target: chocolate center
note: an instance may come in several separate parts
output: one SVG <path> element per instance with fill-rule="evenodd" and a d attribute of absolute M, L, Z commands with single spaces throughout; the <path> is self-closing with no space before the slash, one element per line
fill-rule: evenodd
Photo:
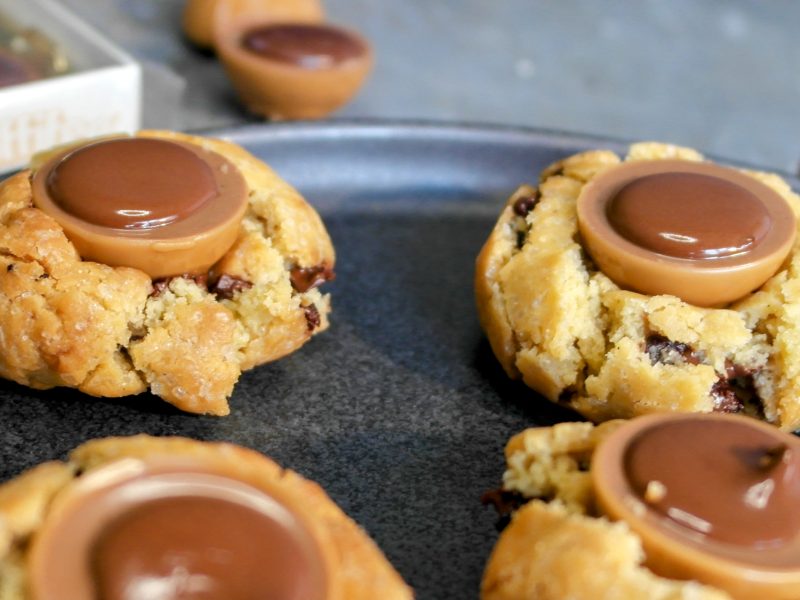
<path fill-rule="evenodd" d="M 141 138 L 126 138 L 98 142 L 78 149 L 66 155 L 50 172 L 46 182 L 48 193 L 59 207 L 67 213 L 88 223 L 113 229 L 146 230 L 169 224 L 186 218 L 219 194 L 217 183 L 209 165 L 197 155 L 181 145 L 162 140 Z"/>
<path fill-rule="evenodd" d="M 643 248 L 656 253 L 682 259 L 707 260 L 739 255 L 750 251 L 764 239 L 770 231 L 771 221 L 768 211 L 756 195 L 737 184 L 715 176 L 695 173 L 670 172 L 650 175 L 639 178 L 626 185 L 607 203 L 607 217 L 614 230 L 627 240 Z"/>
<path fill-rule="evenodd" d="M 755 177 L 743 172 L 711 163 L 680 160 L 633 160 L 604 170 L 584 186 L 577 200 L 577 218 L 583 245 L 597 266 L 620 287 L 649 295 L 669 294 L 697 306 L 721 306 L 742 298 L 759 287 L 779 269 L 792 248 L 797 229 L 794 211 L 782 195 Z"/>
<path fill-rule="evenodd" d="M 307 69 L 326 69 L 363 55 L 366 49 L 358 39 L 339 29 L 322 25 L 300 24 L 280 24 L 256 27 L 245 32 L 242 38 L 242 47 L 252 53 L 262 57 Z"/>
<path fill-rule="evenodd" d="M 123 459 L 87 473 L 60 499 L 57 512 L 38 533 L 31 555 L 29 570 L 32 596 L 38 600 L 144 600 L 249 600 L 256 597 L 280 600 L 321 600 L 327 596 L 329 585 L 324 549 L 292 507 L 266 491 L 184 459 L 178 462 L 160 456 L 145 463 L 135 459 Z"/>
<path fill-rule="evenodd" d="M 278 600 L 300 600 L 319 596 L 312 579 L 307 577 L 313 566 L 307 551 L 290 524 L 238 504 L 214 498 L 194 497 L 179 497 L 156 500 L 138 506 L 119 516 L 105 528 L 92 548 L 92 569 L 99 600 L 128 600 L 132 598 L 158 598 L 162 600 L 246 600 L 256 597 Z"/>
<path fill-rule="evenodd" d="M 756 549 L 780 546 L 797 537 L 800 532 L 800 455 L 782 444 L 778 437 L 744 423 L 684 419 L 662 423 L 644 431 L 631 441 L 624 455 L 624 472 L 632 489 L 652 509 L 683 530 L 724 543 Z"/>

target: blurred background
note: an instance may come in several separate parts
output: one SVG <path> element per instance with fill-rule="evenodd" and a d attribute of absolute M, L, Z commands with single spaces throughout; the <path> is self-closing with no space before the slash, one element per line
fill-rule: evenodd
<path fill-rule="evenodd" d="M 797 29 L 800 19 L 800 3 L 789 0 L 762 2 L 739 0 L 618 0 L 599 2 L 588 0 L 324 0 L 330 21 L 356 28 L 371 40 L 376 50 L 376 69 L 358 97 L 332 118 L 389 118 L 479 122 L 542 128 L 632 140 L 656 139 L 697 147 L 706 153 L 796 174 L 800 160 L 800 50 Z M 234 125 L 254 120 L 239 105 L 217 60 L 190 47 L 180 33 L 181 0 L 60 0 L 145 64 L 144 126 L 196 129 Z"/>

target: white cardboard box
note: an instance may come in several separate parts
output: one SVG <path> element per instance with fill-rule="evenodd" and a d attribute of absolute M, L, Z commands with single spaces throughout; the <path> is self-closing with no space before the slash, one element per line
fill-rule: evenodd
<path fill-rule="evenodd" d="M 133 132 L 139 128 L 141 104 L 141 69 L 132 58 L 63 7 L 52 0 L 0 0 L 0 10 L 20 24 L 38 29 L 61 47 L 69 58 L 72 68 L 67 74 L 0 89 L 0 172 L 25 166 L 35 152 L 83 138 L 119 132 Z"/>

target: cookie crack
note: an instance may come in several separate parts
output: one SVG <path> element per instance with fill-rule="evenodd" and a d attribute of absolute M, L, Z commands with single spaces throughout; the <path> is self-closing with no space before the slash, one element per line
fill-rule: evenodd
<path fill-rule="evenodd" d="M 14 253 L 9 248 L 0 248 L 0 256 L 7 258 L 16 263 L 31 264 L 35 264 L 39 265 L 47 276 L 50 276 L 48 270 L 41 260 L 31 256 L 20 256 Z M 13 266 L 12 262 L 9 266 Z"/>
<path fill-rule="evenodd" d="M 513 365 L 517 375 L 521 374 L 516 364 L 517 358 L 520 352 L 526 349 L 523 345 L 515 329 L 512 325 L 508 309 L 505 291 L 499 277 L 494 277 L 492 282 L 497 288 L 497 294 L 501 301 L 499 305 L 502 309 L 502 317 L 511 334 L 511 342 L 514 348 L 514 358 Z M 510 261 L 514 257 L 514 252 L 504 262 L 500 263 L 494 273 L 499 273 Z"/>

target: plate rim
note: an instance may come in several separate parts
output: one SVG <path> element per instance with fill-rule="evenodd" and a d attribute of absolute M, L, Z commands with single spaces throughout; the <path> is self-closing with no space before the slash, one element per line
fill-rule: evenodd
<path fill-rule="evenodd" d="M 265 137 L 279 140 L 294 140 L 343 137 L 362 140 L 388 139 L 399 134 L 408 139 L 442 139 L 458 142 L 500 141 L 533 144 L 568 150 L 580 147 L 601 149 L 605 147 L 617 152 L 623 151 L 631 144 L 642 142 L 656 142 L 691 148 L 701 153 L 704 158 L 724 165 L 776 174 L 787 180 L 795 191 L 800 190 L 800 173 L 794 174 L 782 169 L 730 158 L 705 151 L 679 142 L 660 140 L 644 137 L 640 139 L 571 131 L 554 128 L 475 121 L 437 120 L 410 118 L 350 117 L 319 120 L 248 122 L 229 126 L 204 128 L 188 130 L 189 134 L 233 140 L 239 144 L 246 145 L 250 141 L 262 141 Z"/>

